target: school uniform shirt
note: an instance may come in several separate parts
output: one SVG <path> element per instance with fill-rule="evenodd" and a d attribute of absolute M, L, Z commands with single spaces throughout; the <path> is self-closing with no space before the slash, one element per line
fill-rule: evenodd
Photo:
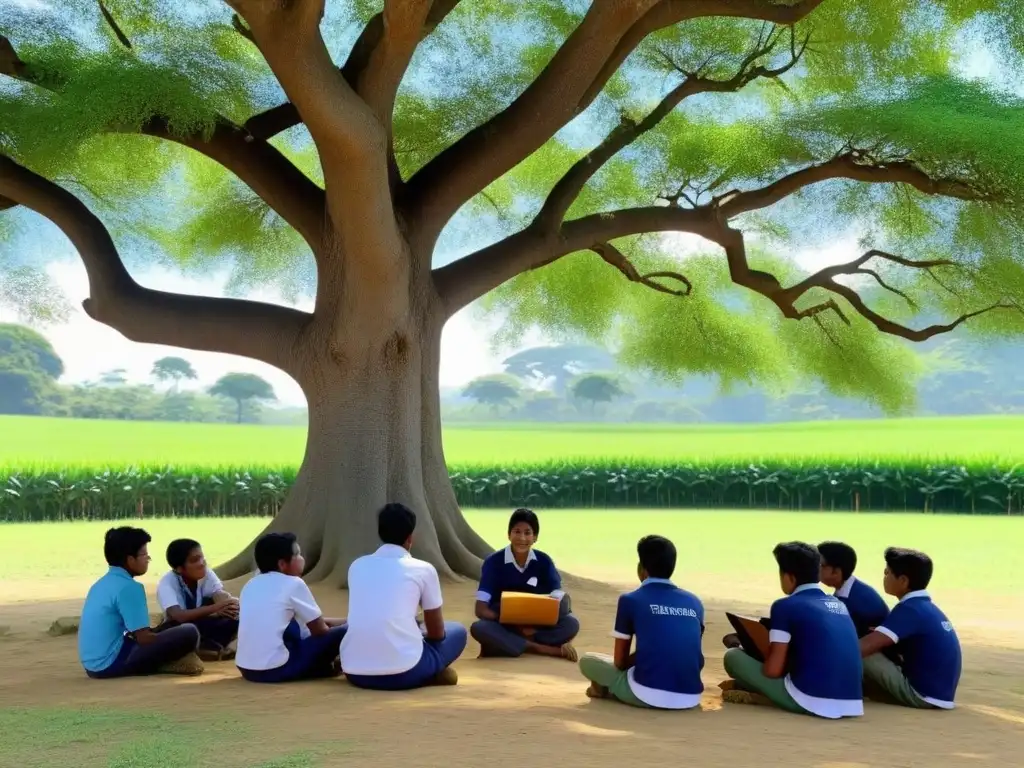
<path fill-rule="evenodd" d="M 889 607 L 883 598 L 873 587 L 851 575 L 835 592 L 834 596 L 845 604 L 857 630 L 858 635 L 862 637 L 883 623 L 889 614 Z"/>
<path fill-rule="evenodd" d="M 340 647 L 341 664 L 345 674 L 362 675 L 396 675 L 407 671 L 418 665 L 424 649 L 424 635 L 416 620 L 418 609 L 436 610 L 442 607 L 442 593 L 437 571 L 430 563 L 412 557 L 403 546 L 384 544 L 374 553 L 356 559 L 349 568 L 348 577 L 349 599 L 348 628 Z"/>
<path fill-rule="evenodd" d="M 628 670 L 627 677 L 631 690 L 638 699 L 653 707 L 665 709 L 688 709 L 698 706 L 704 689 L 701 677 L 704 660 L 701 643 L 704 623 L 704 607 L 697 596 L 676 586 L 669 580 L 649 578 L 635 591 L 620 596 L 612 636 L 627 641 L 635 636 L 635 666 Z"/>
<path fill-rule="evenodd" d="M 276 669 L 288 661 L 290 654 L 284 642 L 285 631 L 293 619 L 298 624 L 301 638 L 309 637 L 308 623 L 323 615 L 308 586 L 301 578 L 275 571 L 259 574 L 246 583 L 239 596 L 240 607 L 235 664 L 242 669 L 256 671 Z"/>
<path fill-rule="evenodd" d="M 846 606 L 833 596 L 825 594 L 817 584 L 800 585 L 791 595 L 774 602 L 770 614 L 770 642 L 788 644 L 788 673 L 784 680 L 786 690 L 801 707 L 815 715 L 831 719 L 863 715 L 863 669 L 858 636 Z"/>
<path fill-rule="evenodd" d="M 82 611 L 78 635 L 78 646 L 80 661 L 88 672 L 101 672 L 111 666 L 118 657 L 124 644 L 125 633 L 133 632 L 150 627 L 150 621 L 145 590 L 124 568 L 110 567 L 107 573 L 94 583 L 88 591 Z"/>
<path fill-rule="evenodd" d="M 191 591 L 179 574 L 172 570 L 166 573 L 159 581 L 156 592 L 157 599 L 164 614 L 172 607 L 179 607 L 185 610 L 191 610 L 202 606 L 204 600 L 212 597 L 218 592 L 223 590 L 223 584 L 212 569 L 207 569 L 207 574 L 197 585 L 195 591 Z"/>
<path fill-rule="evenodd" d="M 893 609 L 888 618 L 877 630 L 897 643 L 903 659 L 903 672 L 912 688 L 921 699 L 934 706 L 944 709 L 952 709 L 962 669 L 961 649 L 957 634 L 947 616 L 933 602 L 928 592 L 921 590 L 906 594 Z"/>
<path fill-rule="evenodd" d="M 515 558 L 510 545 L 493 553 L 485 559 L 482 568 L 476 599 L 487 603 L 492 610 L 496 611 L 500 609 L 501 596 L 503 592 L 520 592 L 552 596 L 560 599 L 565 594 L 561 589 L 561 577 L 552 559 L 546 554 L 531 548 L 529 552 L 524 566 L 520 566 Z"/>

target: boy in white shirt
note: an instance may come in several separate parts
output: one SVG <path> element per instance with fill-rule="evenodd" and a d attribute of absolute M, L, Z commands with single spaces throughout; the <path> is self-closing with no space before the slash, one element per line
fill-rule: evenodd
<path fill-rule="evenodd" d="M 467 629 L 458 623 L 444 621 L 441 609 L 443 600 L 437 571 L 432 565 L 409 555 L 417 517 L 408 507 L 392 502 L 378 512 L 378 534 L 383 544 L 375 553 L 356 559 L 348 571 L 349 601 L 348 630 L 341 644 L 341 664 L 348 681 L 357 687 L 378 690 L 406 690 L 436 684 L 455 685 L 458 677 L 451 666 L 463 652 L 467 643 Z M 423 629 L 416 619 L 419 607 L 423 608 Z"/>
<path fill-rule="evenodd" d="M 260 537 L 255 546 L 255 560 L 260 573 L 244 586 L 240 595 L 240 614 L 236 663 L 243 678 L 253 682 L 275 683 L 336 676 L 341 673 L 337 661 L 340 644 L 347 628 L 344 620 L 324 618 L 309 588 L 301 578 L 306 563 L 293 533 L 270 533 Z"/>
<path fill-rule="evenodd" d="M 205 661 L 230 660 L 235 655 L 239 608 L 238 600 L 225 591 L 222 583 L 213 570 L 207 567 L 202 548 L 198 542 L 190 539 L 177 539 L 168 544 L 166 558 L 171 570 L 162 577 L 157 588 L 157 597 L 167 625 L 192 624 L 200 631 L 199 657 Z"/>

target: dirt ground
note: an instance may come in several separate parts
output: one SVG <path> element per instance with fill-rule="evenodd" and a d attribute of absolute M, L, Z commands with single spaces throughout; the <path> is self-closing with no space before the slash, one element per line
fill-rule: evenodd
<path fill-rule="evenodd" d="M 232 744 L 230 720 L 243 721 L 252 732 L 231 750 L 246 766 L 263 762 L 263 755 L 325 743 L 314 763 L 318 766 L 515 766 L 556 764 L 560 768 L 583 766 L 799 766 L 803 768 L 870 768 L 1024 765 L 1024 639 L 1016 632 L 1001 636 L 972 631 L 964 635 L 965 670 L 958 696 L 958 709 L 952 712 L 920 712 L 867 703 L 865 717 L 853 721 L 829 722 L 756 706 L 723 704 L 717 684 L 723 679 L 721 637 L 727 630 L 721 604 L 709 603 L 702 711 L 650 712 L 584 697 L 585 684 L 575 665 L 555 659 L 477 660 L 478 647 L 472 641 L 458 664 L 459 686 L 393 694 L 358 691 L 341 681 L 324 681 L 263 688 L 241 681 L 232 663 L 209 664 L 202 678 L 184 679 L 167 677 L 99 682 L 87 679 L 77 662 L 74 636 L 52 638 L 44 630 L 59 616 L 78 615 L 80 600 L 28 603 L 9 593 L 0 597 L 0 710 L 33 707 L 95 710 L 141 708 L 207 721 L 210 738 Z M 575 579 L 568 584 L 583 629 L 576 643 L 580 650 L 611 651 L 609 632 L 619 588 Z M 473 584 L 446 584 L 446 618 L 470 622 Z M 325 613 L 345 616 L 347 592 L 316 591 Z M 759 609 L 735 603 L 730 608 Z"/>

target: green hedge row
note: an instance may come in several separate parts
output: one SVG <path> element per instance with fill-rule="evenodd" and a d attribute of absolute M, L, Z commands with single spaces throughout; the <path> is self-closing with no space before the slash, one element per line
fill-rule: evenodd
<path fill-rule="evenodd" d="M 505 508 L 524 505 L 542 508 L 749 508 L 818 511 L 848 510 L 1016 515 L 1024 513 L 1024 471 L 947 466 L 889 465 L 683 465 L 668 466 L 580 467 L 551 465 L 537 468 L 452 468 L 451 477 L 459 501 L 464 507 Z M 295 469 L 216 470 L 184 467 L 159 468 L 131 468 L 0 474 L 0 521 L 16 522 L 164 517 L 272 516 L 278 512 L 295 477 Z"/>

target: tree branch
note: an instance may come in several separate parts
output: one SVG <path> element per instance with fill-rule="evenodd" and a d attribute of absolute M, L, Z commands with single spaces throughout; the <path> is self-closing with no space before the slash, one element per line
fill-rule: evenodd
<path fill-rule="evenodd" d="M 341 69 L 344 78 L 353 88 L 357 88 L 360 76 L 366 68 L 382 38 L 384 29 L 383 15 L 378 13 L 367 23 L 353 47 L 345 64 Z M 303 122 L 294 104 L 287 102 L 255 115 L 245 123 L 245 128 L 256 137 L 268 139 Z M 421 40 L 432 32 L 458 4 L 461 0 L 434 0 L 426 20 L 421 29 Z"/>
<path fill-rule="evenodd" d="M 735 75 L 727 80 L 717 80 L 704 77 L 697 72 L 680 71 L 686 78 L 669 92 L 651 112 L 638 123 L 624 118 L 618 127 L 609 134 L 602 143 L 575 163 L 553 188 L 537 216 L 539 226 L 552 231 L 560 225 L 566 213 L 590 179 L 619 152 L 653 129 L 686 99 L 697 94 L 736 92 L 758 78 L 774 79 L 782 76 L 798 63 L 806 49 L 809 40 L 806 36 L 798 45 L 795 34 L 790 30 L 790 59 L 778 68 L 768 68 L 757 62 L 775 51 L 782 36 L 771 31 L 761 34 L 749 53 L 742 61 Z"/>
<path fill-rule="evenodd" d="M 115 329 L 131 340 L 240 355 L 263 361 L 285 370 L 292 366 L 294 348 L 311 316 L 304 312 L 280 306 L 250 301 L 174 294 L 142 287 L 128 273 L 105 226 L 79 199 L 64 189 L 0 154 L 0 194 L 44 216 L 62 230 L 80 254 L 89 279 L 90 296 L 82 305 L 90 317 Z"/>
<path fill-rule="evenodd" d="M 581 107 L 585 108 L 596 98 L 629 56 L 647 36 L 661 29 L 695 18 L 720 17 L 747 18 L 782 25 L 792 25 L 804 19 L 825 0 L 799 0 L 787 4 L 770 0 L 663 0 L 650 10 L 627 31 L 594 79 L 581 101 Z"/>
<path fill-rule="evenodd" d="M 588 12 L 535 80 L 504 110 L 469 132 L 426 164 L 408 183 L 406 198 L 415 226 L 427 230 L 435 236 L 462 205 L 535 151 L 580 113 L 580 99 L 623 35 L 646 11 L 660 0 L 593 0 Z"/>
<path fill-rule="evenodd" d="M 834 179 L 846 179 L 870 183 L 906 184 L 928 195 L 938 195 L 972 201 L 991 200 L 991 196 L 976 189 L 963 180 L 948 178 L 933 178 L 912 161 L 875 164 L 865 160 L 862 152 L 854 150 L 840 154 L 828 161 L 795 171 L 762 188 L 744 192 L 732 191 L 715 199 L 714 203 L 726 220 L 746 212 L 767 208 L 810 185 Z"/>
<path fill-rule="evenodd" d="M 142 133 L 178 143 L 205 155 L 233 173 L 245 183 L 302 236 L 316 253 L 322 245 L 325 229 L 325 193 L 281 153 L 266 141 L 256 139 L 221 117 L 210 137 L 172 133 L 166 118 L 154 117 L 142 125 Z M 34 84 L 26 65 L 17 55 L 9 40 L 0 35 L 0 73 Z M 118 126 L 112 126 L 111 132 L 122 132 Z"/>
<path fill-rule="evenodd" d="M 601 243 L 591 248 L 606 262 L 621 272 L 629 281 L 638 283 L 657 291 L 680 297 L 688 296 L 692 291 L 692 284 L 690 280 L 681 274 L 673 271 L 663 271 L 641 274 L 628 258 L 614 246 L 609 243 Z M 674 279 L 683 285 L 683 289 L 673 289 L 656 281 L 660 279 Z"/>
<path fill-rule="evenodd" d="M 97 0 L 103 18 L 118 40 L 125 48 L 131 50 L 133 47 L 131 42 L 116 21 L 113 16 L 107 8 L 103 0 Z"/>
<path fill-rule="evenodd" d="M 906 267 L 929 270 L 939 266 L 961 266 L 951 260 L 915 260 L 872 249 L 851 262 L 826 267 L 788 288 L 783 287 L 774 275 L 749 267 L 743 235 L 735 229 L 723 228 L 721 243 L 725 250 L 732 282 L 767 297 L 789 319 L 819 318 L 825 312 L 832 311 L 848 326 L 850 321 L 835 299 L 827 299 L 800 310 L 795 304 L 812 289 L 821 289 L 845 299 L 856 312 L 882 332 L 914 342 L 921 342 L 953 330 L 968 320 L 994 310 L 1019 308 L 1008 302 L 997 302 L 978 310 L 960 315 L 949 323 L 932 325 L 921 329 L 914 329 L 889 319 L 868 307 L 856 290 L 836 281 L 836 277 L 843 275 L 874 274 L 872 270 L 864 269 L 864 265 L 873 258 L 880 258 Z"/>

